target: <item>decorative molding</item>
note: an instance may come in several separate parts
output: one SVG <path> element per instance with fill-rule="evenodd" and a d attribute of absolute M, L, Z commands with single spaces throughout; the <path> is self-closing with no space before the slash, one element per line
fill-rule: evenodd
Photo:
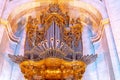
<path fill-rule="evenodd" d="M 104 26 L 105 24 L 109 24 L 110 22 L 109 18 L 108 18 L 101 20 L 100 25 L 100 29 L 97 33 L 97 35 L 91 38 L 92 42 L 96 42 L 99 41 L 102 37 L 103 32 L 104 30 Z"/>
<path fill-rule="evenodd" d="M 110 22 L 109 18 L 108 18 L 101 20 L 100 24 L 101 22 L 101 26 L 104 26 L 105 24 L 109 24 Z"/>
<path fill-rule="evenodd" d="M 1 18 L 0 19 L 0 24 L 4 25 L 7 30 L 8 35 L 10 39 L 11 40 L 18 43 L 20 39 L 18 38 L 20 37 L 16 37 L 13 33 L 11 29 L 10 23 L 8 21 Z"/>

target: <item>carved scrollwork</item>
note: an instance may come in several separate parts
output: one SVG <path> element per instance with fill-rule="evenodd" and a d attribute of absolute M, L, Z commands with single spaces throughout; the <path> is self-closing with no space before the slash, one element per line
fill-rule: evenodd
<path fill-rule="evenodd" d="M 29 16 L 27 24 L 26 28 L 27 26 L 27 30 L 26 33 L 27 31 L 26 37 L 27 35 L 27 40 L 30 48 L 32 48 L 36 45 L 41 41 L 44 40 L 44 34 L 43 30 L 41 31 L 40 29 L 39 31 L 38 22 L 37 18 L 32 18 L 32 16 Z"/>
<path fill-rule="evenodd" d="M 82 25 L 80 21 L 80 18 L 77 18 L 76 23 L 72 26 L 71 27 L 71 31 L 74 37 L 74 46 L 77 47 L 80 40 L 82 40 Z"/>
<path fill-rule="evenodd" d="M 73 36 L 71 31 L 69 30 L 64 30 L 64 34 L 63 39 L 66 44 L 70 47 L 72 47 Z"/>
<path fill-rule="evenodd" d="M 64 32 L 63 39 L 66 44 L 71 47 L 73 46 L 70 44 L 74 43 L 74 46 L 77 47 L 78 47 L 79 41 L 82 40 L 82 33 L 81 35 L 82 31 L 82 26 L 80 22 L 80 21 L 79 17 L 76 21 L 76 22 L 75 24 L 73 18 L 71 23 L 72 25 L 70 28 L 70 30 L 65 29 Z"/>
<path fill-rule="evenodd" d="M 66 15 L 62 12 L 62 11 L 59 5 L 57 4 L 50 4 L 49 7 L 48 11 L 47 11 L 49 14 L 54 13 L 56 13 L 62 16 Z"/>
<path fill-rule="evenodd" d="M 38 30 L 36 32 L 36 36 L 35 45 L 39 45 L 37 44 L 44 40 L 44 33 L 45 35 L 44 31 Z"/>
<path fill-rule="evenodd" d="M 35 18 L 34 20 L 31 16 L 29 16 L 27 26 L 27 32 L 26 30 L 27 34 L 27 37 L 30 48 L 31 47 L 32 49 L 35 45 L 36 31 L 37 27 L 37 23 L 35 22 L 37 22 Z"/>

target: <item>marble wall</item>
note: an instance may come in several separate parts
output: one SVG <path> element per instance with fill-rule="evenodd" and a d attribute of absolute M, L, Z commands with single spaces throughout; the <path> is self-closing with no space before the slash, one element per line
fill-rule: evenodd
<path fill-rule="evenodd" d="M 9 37 L 8 36 L 8 32 L 5 26 L 4 25 L 0 25 L 0 80 L 24 80 L 24 78 L 22 74 L 21 73 L 19 66 L 11 61 L 9 57 L 8 59 L 8 54 L 14 54 L 19 55 L 17 54 L 22 55 L 24 54 L 24 46 L 25 36 L 25 32 L 24 30 L 19 34 L 20 38 L 20 42 L 18 43 L 11 41 Z M 31 1 L 33 0 L 19 0 L 21 1 L 15 0 L 11 1 L 7 0 L 0 0 L 0 5 L 1 3 L 0 9 L 1 7 L 0 12 L 0 14 L 2 19 L 7 19 L 8 16 L 11 11 L 12 13 L 12 11 L 15 7 L 27 2 Z"/>

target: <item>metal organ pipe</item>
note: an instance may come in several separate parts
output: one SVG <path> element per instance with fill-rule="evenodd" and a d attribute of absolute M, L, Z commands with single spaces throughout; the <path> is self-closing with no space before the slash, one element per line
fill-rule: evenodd
<path fill-rule="evenodd" d="M 51 48 L 54 49 L 54 38 L 51 38 L 50 40 L 51 44 Z"/>
<path fill-rule="evenodd" d="M 56 40 L 56 48 L 59 48 L 60 42 L 60 40 Z"/>
<path fill-rule="evenodd" d="M 49 48 L 48 40 L 45 40 L 46 49 L 47 48 Z"/>

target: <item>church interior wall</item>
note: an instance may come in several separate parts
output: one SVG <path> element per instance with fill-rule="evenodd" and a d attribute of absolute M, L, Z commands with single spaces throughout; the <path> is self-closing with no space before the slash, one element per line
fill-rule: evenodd
<path fill-rule="evenodd" d="M 95 0 L 93 2 L 89 0 L 81 0 L 88 3 L 92 5 L 98 9 L 102 15 L 103 19 L 110 18 L 110 24 L 104 25 L 104 29 L 102 37 L 100 40 L 94 43 L 91 42 L 92 32 L 90 28 L 89 28 L 91 25 L 84 26 L 84 29 L 82 34 L 84 46 L 83 44 L 83 50 L 84 54 L 98 54 L 98 56 L 97 61 L 93 63 L 88 66 L 85 73 L 83 77 L 83 80 L 103 80 L 104 77 L 104 80 L 119 80 L 120 76 L 120 63 L 119 58 L 120 60 L 119 53 L 119 33 L 119 24 L 120 20 L 119 19 L 120 17 L 117 17 L 119 11 L 118 4 L 120 4 L 120 1 L 115 1 L 119 3 L 112 4 L 112 1 L 113 0 L 105 0 L 105 4 L 97 1 Z M 20 36 L 20 41 L 21 42 L 17 43 L 10 41 L 6 28 L 4 28 L 4 29 L 0 27 L 0 34 L 3 35 L 0 39 L 0 80 L 24 80 L 23 75 L 21 74 L 19 66 L 8 59 L 7 54 L 15 54 L 24 55 L 24 45 L 26 36 L 25 35 L 26 33 L 24 29 L 19 36 Z M 28 2 L 30 0 L 20 0 L 18 4 L 17 0 L 13 0 L 13 3 L 12 1 L 7 3 L 6 8 L 6 9 L 1 17 L 5 19 L 7 19 L 7 18 L 9 14 L 12 10 L 15 7 L 21 4 Z M 107 7 L 107 12 L 105 8 L 105 7 Z M 112 8 L 113 12 L 109 10 L 111 10 Z M 108 5 L 108 6 L 105 5 L 109 4 Z M 110 6 L 111 3 L 112 5 Z M 2 3 L 1 1 L 0 3 Z M 114 10 L 115 8 L 115 12 Z M 118 13 L 117 11 L 118 9 Z M 10 7 L 7 7 L 8 6 Z M 112 7 L 113 6 L 115 7 Z"/>

